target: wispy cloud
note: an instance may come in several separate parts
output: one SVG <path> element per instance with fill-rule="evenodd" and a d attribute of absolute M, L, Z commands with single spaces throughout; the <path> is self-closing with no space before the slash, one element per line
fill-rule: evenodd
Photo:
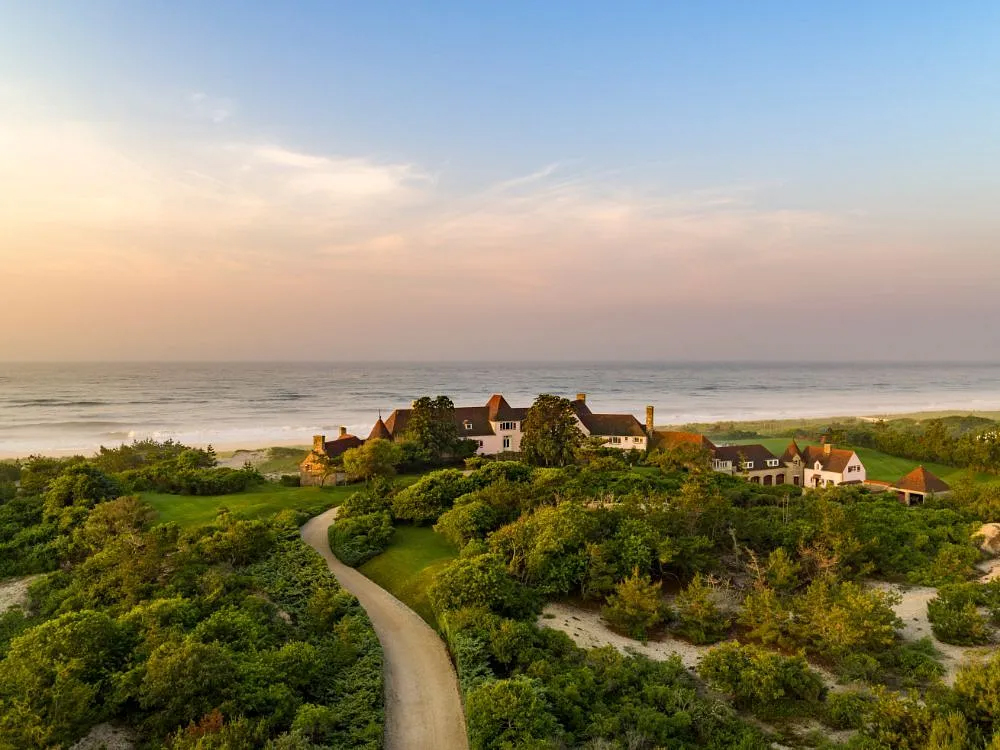
<path fill-rule="evenodd" d="M 192 116 L 202 119 L 206 119 L 215 124 L 220 124 L 230 119 L 235 113 L 236 103 L 231 99 L 223 97 L 214 97 L 200 91 L 188 93 L 187 100 Z"/>

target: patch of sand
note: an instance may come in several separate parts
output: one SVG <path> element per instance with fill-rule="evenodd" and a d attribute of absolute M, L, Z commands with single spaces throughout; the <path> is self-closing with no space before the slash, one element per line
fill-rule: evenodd
<path fill-rule="evenodd" d="M 69 750 L 131 750 L 135 747 L 134 740 L 131 730 L 119 727 L 115 727 L 107 723 L 103 723 L 94 726 L 86 736 L 71 746 Z"/>
<path fill-rule="evenodd" d="M 40 577 L 38 574 L 25 577 L 12 579 L 0 583 L 0 614 L 14 607 L 23 607 L 27 604 L 28 598 L 28 589 L 31 584 Z"/>
<path fill-rule="evenodd" d="M 562 603 L 550 603 L 545 606 L 537 625 L 565 632 L 580 648 L 596 648 L 611 645 L 623 654 L 637 653 L 654 660 L 663 661 L 675 655 L 679 656 L 685 667 L 693 670 L 710 646 L 697 646 L 669 636 L 645 644 L 614 632 L 608 628 L 599 613 Z"/>
<path fill-rule="evenodd" d="M 886 582 L 876 581 L 869 584 L 875 589 L 894 591 L 900 595 L 902 601 L 892 608 L 903 623 L 901 634 L 905 640 L 915 641 L 926 637 L 931 639 L 934 646 L 941 654 L 940 660 L 946 671 L 942 681 L 949 685 L 953 684 L 959 668 L 964 662 L 978 657 L 992 650 L 987 647 L 966 647 L 943 643 L 935 638 L 927 615 L 927 603 L 937 596 L 937 589 L 932 587 L 916 586 L 903 586 Z"/>
<path fill-rule="evenodd" d="M 255 467 L 259 466 L 268 460 L 270 456 L 270 449 L 244 450 L 235 450 L 231 455 L 217 458 L 217 466 L 235 469 L 241 469 L 248 462 Z"/>

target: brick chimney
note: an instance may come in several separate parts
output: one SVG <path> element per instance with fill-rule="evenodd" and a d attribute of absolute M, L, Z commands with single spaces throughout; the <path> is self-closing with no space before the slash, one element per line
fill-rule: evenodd
<path fill-rule="evenodd" d="M 829 456 L 831 453 L 833 445 L 829 442 L 823 442 L 823 451 L 824 455 Z"/>
<path fill-rule="evenodd" d="M 586 399 L 586 393 L 577 393 L 576 396 L 576 400 L 585 403 Z"/>
<path fill-rule="evenodd" d="M 346 426 L 340 426 L 339 429 L 339 433 L 340 437 L 343 437 L 347 435 L 347 430 Z"/>
<path fill-rule="evenodd" d="M 646 418 L 645 420 L 647 436 L 651 438 L 654 432 L 654 405 L 646 405 Z"/>
<path fill-rule="evenodd" d="M 312 451 L 322 455 L 325 451 L 325 435 L 313 435 L 313 446 Z"/>

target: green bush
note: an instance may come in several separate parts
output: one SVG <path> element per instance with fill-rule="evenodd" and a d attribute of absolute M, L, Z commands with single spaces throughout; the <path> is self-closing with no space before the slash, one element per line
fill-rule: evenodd
<path fill-rule="evenodd" d="M 429 524 L 435 522 L 443 512 L 449 509 L 457 498 L 474 489 L 474 485 L 461 471 L 454 469 L 445 469 L 426 475 L 412 485 L 400 491 L 392 500 L 392 509 L 394 517 L 398 520 L 408 521 L 417 524 Z"/>
<path fill-rule="evenodd" d="M 771 715 L 787 710 L 789 703 L 813 704 L 814 711 L 824 690 L 823 682 L 819 675 L 808 667 L 806 660 L 801 656 L 788 657 L 753 646 L 742 646 L 734 642 L 729 642 L 710 649 L 698 664 L 698 674 L 715 689 L 729 695 L 738 708 Z"/>
<path fill-rule="evenodd" d="M 976 584 L 961 584 L 950 586 L 944 586 L 939 589 L 937 597 L 928 602 L 927 607 L 928 616 L 934 635 L 943 642 L 958 645 L 982 645 L 990 641 L 990 630 L 986 620 L 978 611 L 979 603 L 985 603 L 981 592 L 976 588 Z"/>
<path fill-rule="evenodd" d="M 384 551 L 389 545 L 395 530 L 389 513 L 383 511 L 364 515 L 340 518 L 329 527 L 328 535 L 331 551 L 345 564 L 356 567 Z"/>
<path fill-rule="evenodd" d="M 827 694 L 824 706 L 824 722 L 834 729 L 842 730 L 849 729 L 857 730 L 863 726 L 865 714 L 871 702 L 870 696 L 856 690 L 846 690 Z"/>
<path fill-rule="evenodd" d="M 700 574 L 696 574 L 685 590 L 676 597 L 674 604 L 677 619 L 676 632 L 693 643 L 698 644 L 714 643 L 724 638 L 732 622 L 720 609 L 713 599 L 713 590 Z"/>
<path fill-rule="evenodd" d="M 624 632 L 631 637 L 645 642 L 650 632 L 664 621 L 668 613 L 668 609 L 662 600 L 661 587 L 651 582 L 648 576 L 640 576 L 636 568 L 632 575 L 618 584 L 601 611 L 603 617 L 616 629 Z"/>

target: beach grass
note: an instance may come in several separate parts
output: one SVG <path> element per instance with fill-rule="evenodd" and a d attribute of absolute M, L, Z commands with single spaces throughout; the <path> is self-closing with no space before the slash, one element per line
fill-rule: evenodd
<path fill-rule="evenodd" d="M 221 508 L 228 508 L 233 514 L 242 518 L 255 519 L 269 517 L 288 509 L 304 512 L 313 515 L 340 504 L 359 488 L 353 484 L 327 488 L 309 487 L 285 487 L 273 484 L 258 486 L 243 492 L 217 496 L 201 496 L 179 495 L 145 492 L 140 496 L 157 511 L 157 521 L 163 523 L 174 522 L 183 527 L 188 528 L 211 523 Z"/>
<path fill-rule="evenodd" d="M 359 571 L 409 606 L 434 628 L 436 623 L 428 596 L 428 590 L 437 572 L 458 556 L 458 549 L 445 538 L 428 527 L 397 526 L 392 542 L 386 551 L 360 566 Z"/>
<path fill-rule="evenodd" d="M 263 474 L 288 474 L 297 475 L 299 465 L 309 453 L 310 448 L 292 447 L 270 447 L 268 451 L 268 458 L 255 467 Z"/>

